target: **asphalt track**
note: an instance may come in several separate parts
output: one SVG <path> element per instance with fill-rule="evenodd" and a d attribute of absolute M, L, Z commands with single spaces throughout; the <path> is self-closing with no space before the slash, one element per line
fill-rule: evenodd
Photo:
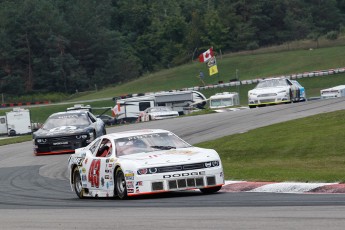
<path fill-rule="evenodd" d="M 154 229 L 309 229 L 343 229 L 345 224 L 345 194 L 298 194 L 276 193 L 238 192 L 221 192 L 210 195 L 203 195 L 197 191 L 193 191 L 163 194 L 158 196 L 145 196 L 123 201 L 116 199 L 91 199 L 79 200 L 70 190 L 66 172 L 68 155 L 58 155 L 35 157 L 32 153 L 32 142 L 27 142 L 18 144 L 0 147 L 0 229 Z M 323 101 L 314 101 L 213 114 L 201 116 L 185 117 L 163 121 L 157 121 L 109 128 L 107 132 L 114 132 L 131 129 L 154 128 L 161 128 L 171 130 L 192 144 L 236 133 L 241 133 L 256 128 L 289 120 L 326 112 L 345 109 L 345 99 L 340 98 Z"/>

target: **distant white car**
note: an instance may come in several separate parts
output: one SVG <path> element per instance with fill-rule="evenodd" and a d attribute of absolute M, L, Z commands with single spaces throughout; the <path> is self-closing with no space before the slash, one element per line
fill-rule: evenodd
<path fill-rule="evenodd" d="M 76 193 L 79 198 L 88 197 L 118 197 L 121 199 L 131 196 L 184 190 L 197 189 L 204 193 L 214 193 L 220 190 L 224 182 L 224 175 L 220 157 L 216 151 L 212 149 L 206 149 L 192 146 L 184 141 L 174 134 L 168 131 L 159 129 L 152 130 L 137 130 L 107 134 L 97 138 L 86 147 L 77 149 L 75 153 L 71 155 L 68 161 L 68 166 L 71 187 Z"/>
<path fill-rule="evenodd" d="M 299 88 L 288 79 L 286 78 L 271 78 L 260 81 L 256 87 L 248 92 L 248 104 L 250 108 L 255 108 L 256 106 L 260 106 L 272 104 L 287 103 L 300 101 L 300 97 Z"/>
<path fill-rule="evenodd" d="M 177 117 L 179 116 L 179 113 L 177 111 L 173 111 L 170 107 L 162 106 L 155 106 L 157 107 L 152 107 L 148 108 L 145 110 L 140 114 L 141 120 L 141 121 L 145 121 L 158 120 Z"/>

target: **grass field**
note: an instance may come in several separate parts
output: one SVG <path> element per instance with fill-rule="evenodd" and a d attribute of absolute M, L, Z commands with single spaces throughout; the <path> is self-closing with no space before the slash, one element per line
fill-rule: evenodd
<path fill-rule="evenodd" d="M 330 113 L 317 115 L 310 117 L 273 125 L 253 130 L 246 133 L 224 137 L 214 141 L 210 141 L 199 144 L 196 146 L 216 149 L 220 154 L 224 168 L 226 179 L 233 180 L 268 181 L 335 182 L 345 182 L 345 176 L 343 172 L 345 165 L 345 157 L 344 153 L 345 145 L 345 110 Z"/>

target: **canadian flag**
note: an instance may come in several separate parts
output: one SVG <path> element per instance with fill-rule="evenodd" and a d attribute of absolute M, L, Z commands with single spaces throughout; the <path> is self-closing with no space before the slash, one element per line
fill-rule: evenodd
<path fill-rule="evenodd" d="M 214 56 L 214 54 L 212 48 L 209 49 L 203 53 L 199 55 L 199 62 L 207 62 L 210 58 Z"/>

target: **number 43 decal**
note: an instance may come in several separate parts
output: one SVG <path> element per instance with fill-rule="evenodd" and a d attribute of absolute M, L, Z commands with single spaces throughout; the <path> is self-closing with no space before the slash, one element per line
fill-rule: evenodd
<path fill-rule="evenodd" d="M 91 184 L 91 187 L 94 187 L 99 188 L 99 184 L 100 180 L 99 181 L 100 174 L 100 170 L 101 160 L 99 159 L 94 159 L 91 164 L 89 169 L 88 180 Z"/>

